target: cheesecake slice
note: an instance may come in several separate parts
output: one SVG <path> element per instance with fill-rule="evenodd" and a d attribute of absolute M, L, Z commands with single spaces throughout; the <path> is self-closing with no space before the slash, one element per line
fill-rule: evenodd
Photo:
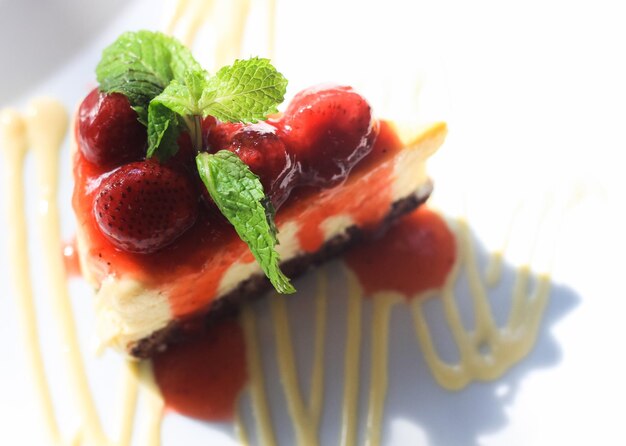
<path fill-rule="evenodd" d="M 202 325 L 233 311 L 241 302 L 259 295 L 271 287 L 253 256 L 234 231 L 226 225 L 211 227 L 209 218 L 201 218 L 173 244 L 150 255 L 126 252 L 115 247 L 103 236 L 96 223 L 93 211 L 94 196 L 99 174 L 77 149 L 73 158 L 76 183 L 74 201 L 78 222 L 77 243 L 83 276 L 96 287 L 97 327 L 100 340 L 104 346 L 111 346 L 137 357 L 148 357 L 165 348 L 167 344 L 193 334 Z M 412 132 L 400 132 L 392 122 L 380 121 L 380 131 L 372 151 L 355 166 L 343 183 L 333 187 L 297 190 L 277 212 L 276 221 L 283 270 L 290 278 L 302 274 L 310 267 L 337 255 L 364 237 L 379 235 L 397 218 L 415 208 L 428 198 L 432 187 L 426 172 L 426 160 L 441 146 L 446 134 L 445 123 L 437 123 Z"/>
<path fill-rule="evenodd" d="M 141 31 L 124 34 L 105 51 L 96 71 L 99 84 L 81 103 L 76 118 L 73 169 L 75 182 L 73 205 L 77 220 L 77 245 L 82 273 L 96 290 L 97 329 L 102 346 L 109 346 L 143 359 L 206 329 L 215 320 L 235 312 L 241 302 L 261 295 L 273 286 L 280 294 L 296 292 L 290 280 L 314 265 L 331 258 L 365 237 L 376 237 L 403 214 L 411 211 L 427 199 L 432 189 L 425 168 L 426 160 L 444 141 L 446 125 L 439 123 L 408 132 L 400 131 L 396 124 L 376 118 L 368 101 L 348 86 L 322 85 L 305 89 L 293 98 L 282 114 L 276 108 L 283 100 L 288 81 L 265 59 L 238 60 L 210 76 L 179 41 L 159 33 Z"/>

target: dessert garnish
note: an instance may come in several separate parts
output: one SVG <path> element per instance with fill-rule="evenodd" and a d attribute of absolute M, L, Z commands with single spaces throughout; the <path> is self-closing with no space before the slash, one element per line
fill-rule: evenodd
<path fill-rule="evenodd" d="M 210 76 L 193 57 L 190 51 L 174 38 L 157 32 L 140 31 L 124 33 L 106 49 L 96 70 L 100 91 L 109 97 L 94 94 L 81 110 L 96 101 L 98 109 L 124 110 L 123 101 L 117 94 L 124 95 L 137 115 L 137 121 L 147 127 L 147 151 L 145 160 L 123 165 L 104 180 L 95 204 L 96 219 L 104 235 L 119 248 L 133 252 L 152 253 L 166 246 L 187 230 L 196 220 L 197 208 L 193 195 L 193 183 L 166 163 L 179 152 L 179 138 L 184 132 L 189 135 L 199 175 L 210 198 L 246 244 L 277 291 L 281 293 L 292 293 L 296 291 L 279 267 L 280 258 L 275 248 L 277 231 L 274 222 L 274 208 L 258 176 L 233 152 L 226 150 L 209 153 L 205 151 L 203 131 L 216 119 L 225 122 L 254 123 L 277 111 L 277 107 L 284 99 L 287 81 L 271 64 L 268 59 L 254 58 L 239 60 Z M 87 159 L 93 162 L 119 163 L 135 157 L 134 151 L 142 149 L 135 136 L 137 124 L 125 113 L 106 115 L 115 123 L 102 132 L 91 131 L 100 117 L 81 123 L 81 133 L 88 135 L 95 133 L 83 150 Z M 91 116 L 99 113 L 81 112 L 81 116 Z M 114 151 L 104 154 L 108 147 L 115 147 Z"/>

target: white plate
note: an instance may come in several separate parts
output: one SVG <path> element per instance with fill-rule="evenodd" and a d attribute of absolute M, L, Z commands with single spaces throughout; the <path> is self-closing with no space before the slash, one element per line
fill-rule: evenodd
<path fill-rule="evenodd" d="M 382 115 L 423 120 L 445 117 L 450 126 L 450 137 L 430 166 L 436 185 L 435 204 L 450 218 L 465 213 L 478 237 L 480 258 L 497 245 L 497 236 L 517 203 L 523 202 L 518 222 L 533 224 L 545 199 L 557 208 L 567 205 L 564 223 L 558 234 L 553 291 L 533 352 L 494 382 L 474 383 L 458 393 L 444 390 L 435 383 L 417 346 L 408 314 L 397 308 L 393 316 L 390 357 L 390 377 L 383 436 L 383 445 L 493 445 L 626 444 L 621 406 L 626 396 L 622 339 L 626 339 L 621 268 L 624 250 L 623 177 L 616 153 L 622 153 L 626 142 L 623 132 L 626 71 L 620 57 L 625 34 L 617 8 L 538 2 L 511 5 L 500 2 L 394 2 L 387 3 L 351 2 L 279 2 L 277 64 L 291 81 L 290 93 L 307 84 L 328 80 L 351 83 L 362 89 Z M 43 94 L 59 97 L 71 110 L 93 84 L 93 71 L 101 50 L 123 30 L 161 27 L 161 7 L 150 1 L 89 3 L 76 0 L 45 2 L 0 0 L 0 54 L 4 57 L 0 104 L 24 106 L 29 98 Z M 16 310 L 9 291 L 0 302 L 0 360 L 0 423 L 3 444 L 42 445 L 32 387 L 17 332 Z M 328 267 L 335 298 L 328 334 L 328 380 L 321 438 L 323 445 L 339 444 L 339 397 L 342 387 L 342 350 L 345 286 L 337 262 Z M 119 359 L 114 353 L 95 360 L 91 353 L 91 290 L 78 280 L 71 284 L 90 380 L 106 426 L 113 426 Z M 34 280 L 45 358 L 63 428 L 70 431 L 78 420 L 67 397 L 64 369 L 58 360 L 59 344 L 43 284 Z M 267 361 L 268 390 L 280 444 L 292 444 L 292 433 L 272 353 L 271 317 L 265 302 L 258 305 L 260 338 Z M 162 435 L 164 445 L 235 444 L 232 426 L 204 424 L 168 414 Z M 306 371 L 312 320 L 307 321 L 315 282 L 313 274 L 295 283 L 303 295 L 289 302 L 299 366 Z M 492 291 L 492 301 L 500 318 L 507 307 L 508 286 L 513 267 L 523 260 L 525 224 L 514 226 L 503 284 Z M 74 224 L 70 206 L 71 180 L 67 149 L 64 153 L 61 198 L 64 235 L 70 237 Z M 445 356 L 450 345 L 438 302 L 427 305 L 436 336 Z M 0 284 L 7 284 L 6 223 L 2 213 L 0 232 Z M 33 278 L 42 273 L 33 223 L 30 250 Z M 363 387 L 367 384 L 369 332 L 364 331 Z M 32 181 L 27 181 L 29 221 L 36 211 Z M 414 79 L 421 79 L 419 102 L 412 102 L 406 92 L 415 88 Z M 359 406 L 365 414 L 367 397 L 364 387 Z M 468 295 L 463 280 L 458 294 Z"/>

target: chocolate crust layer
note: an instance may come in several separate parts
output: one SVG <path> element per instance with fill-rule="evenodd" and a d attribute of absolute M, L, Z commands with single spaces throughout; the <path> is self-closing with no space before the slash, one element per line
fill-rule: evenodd
<path fill-rule="evenodd" d="M 213 325 L 227 318 L 236 316 L 242 304 L 261 297 L 272 288 L 271 284 L 264 275 L 256 275 L 240 283 L 238 287 L 222 297 L 214 301 L 205 314 L 186 320 L 173 320 L 165 327 L 129 346 L 128 352 L 132 356 L 139 359 L 147 359 L 164 350 L 170 345 L 182 342 L 195 336 L 208 329 Z M 432 185 L 421 195 L 414 195 L 398 200 L 392 204 L 390 211 L 374 231 L 368 231 L 356 226 L 349 227 L 345 232 L 330 239 L 315 253 L 305 254 L 282 263 L 281 268 L 288 277 L 295 278 L 318 265 L 338 256 L 353 246 L 366 239 L 378 238 L 385 234 L 395 221 L 414 210 L 427 200 L 432 190 Z"/>

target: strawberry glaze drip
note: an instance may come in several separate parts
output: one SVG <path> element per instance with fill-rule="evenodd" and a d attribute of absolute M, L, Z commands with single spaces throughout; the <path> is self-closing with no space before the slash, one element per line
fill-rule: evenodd
<path fill-rule="evenodd" d="M 201 336 L 183 344 L 175 345 L 153 359 L 154 374 L 167 408 L 188 417 L 209 421 L 227 421 L 233 419 L 237 397 L 247 381 L 247 369 L 245 357 L 245 344 L 242 330 L 236 319 L 223 322 Z"/>
<path fill-rule="evenodd" d="M 388 122 L 380 122 L 380 132 L 371 152 L 352 170 L 352 175 L 341 185 L 330 189 L 306 188 L 295 194 L 292 204 L 277 216 L 277 223 L 297 219 L 301 224 L 297 237 L 304 251 L 309 252 L 316 252 L 324 242 L 324 234 L 321 225 L 324 220 L 338 214 L 349 215 L 354 223 L 365 229 L 375 226 L 387 213 L 392 200 L 390 184 L 392 180 L 393 164 L 389 159 L 390 155 L 398 151 L 403 146 Z M 371 168 L 371 173 L 365 179 L 359 173 L 364 172 Z M 310 203 L 314 198 L 315 204 Z"/>
<path fill-rule="evenodd" d="M 421 207 L 401 220 L 382 238 L 357 246 L 346 255 L 345 259 L 347 264 L 356 274 L 367 296 L 384 291 L 395 291 L 401 293 L 408 299 L 418 296 L 425 291 L 442 288 L 456 259 L 456 242 L 454 236 L 443 219 L 436 213 L 424 207 Z"/>

